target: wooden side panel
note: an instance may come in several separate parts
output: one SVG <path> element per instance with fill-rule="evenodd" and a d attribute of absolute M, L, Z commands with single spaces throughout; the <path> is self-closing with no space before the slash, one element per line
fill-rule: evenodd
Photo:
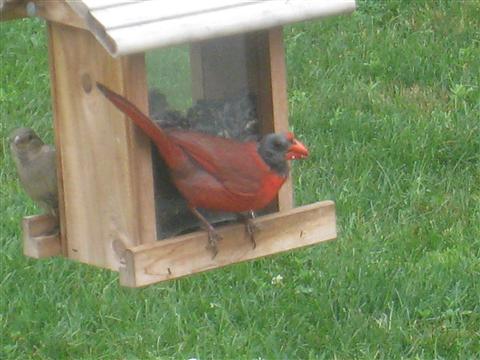
<path fill-rule="evenodd" d="M 147 90 L 143 54 L 113 60 L 89 32 L 49 22 L 49 37 L 55 131 L 59 164 L 60 206 L 61 230 L 64 255 L 75 260 L 115 270 L 119 267 L 118 249 L 156 240 L 154 200 L 150 142 L 130 121 L 102 96 L 94 84 L 100 82 L 128 98 L 143 110 L 147 110 Z"/>
<path fill-rule="evenodd" d="M 244 226 L 240 224 L 222 227 L 218 230 L 223 238 L 219 243 L 219 251 L 216 257 L 212 259 L 212 253 L 206 249 L 207 241 L 207 233 L 201 231 L 151 244 L 126 249 L 124 253 L 124 262 L 120 270 L 120 283 L 125 286 L 132 287 L 139 287 L 196 273 L 297 248 L 311 245 L 336 238 L 335 204 L 331 201 L 324 201 L 280 213 L 271 214 L 258 218 L 255 222 L 260 229 L 256 233 L 256 241 L 257 245 L 254 250 L 250 241 L 246 235 Z"/>
<path fill-rule="evenodd" d="M 287 79 L 282 28 L 277 28 L 251 35 L 249 42 L 257 49 L 257 69 L 258 111 L 259 115 L 262 120 L 262 133 L 277 132 L 283 132 L 288 130 L 288 108 Z M 278 197 L 278 210 L 283 211 L 293 208 L 293 190 L 291 176 L 280 190 Z"/>
<path fill-rule="evenodd" d="M 258 116 L 261 122 L 261 133 L 280 132 L 288 130 L 288 103 L 286 70 L 282 28 L 276 28 L 270 30 L 215 39 L 192 44 L 191 49 L 192 89 L 192 96 L 194 101 L 200 99 L 218 99 L 236 95 L 242 92 L 248 91 L 256 95 Z M 278 206 L 274 206 L 272 210 L 287 210 L 293 208 L 293 192 L 291 179 L 289 179 L 282 188 L 278 197 Z"/>
<path fill-rule="evenodd" d="M 288 109 L 287 80 L 282 28 L 276 28 L 268 31 L 258 33 L 251 36 L 249 40 L 257 48 L 257 86 L 259 98 L 259 111 L 263 120 L 263 125 L 262 132 L 266 133 L 273 132 L 288 131 Z"/>

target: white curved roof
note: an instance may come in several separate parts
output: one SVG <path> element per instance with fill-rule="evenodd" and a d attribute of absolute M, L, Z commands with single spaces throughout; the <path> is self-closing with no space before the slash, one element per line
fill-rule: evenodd
<path fill-rule="evenodd" d="M 70 6 L 85 19 L 91 31 L 113 56 L 129 54 L 166 46 L 263 29 L 300 21 L 351 12 L 355 9 L 355 0 L 190 0 L 142 0 L 138 1 L 126 0 L 67 0 Z"/>

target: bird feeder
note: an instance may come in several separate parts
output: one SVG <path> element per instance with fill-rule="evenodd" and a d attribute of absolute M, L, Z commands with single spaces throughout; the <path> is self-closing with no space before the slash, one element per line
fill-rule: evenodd
<path fill-rule="evenodd" d="M 58 234 L 50 234 L 55 222 L 46 215 L 26 217 L 23 222 L 25 254 L 35 258 L 57 255 L 119 272 L 122 286 L 138 287 L 329 240 L 336 238 L 335 204 L 330 200 L 293 208 L 292 181 L 287 181 L 269 211 L 255 220 L 260 229 L 256 236 L 257 247 L 253 249 L 242 224 L 215 225 L 223 239 L 219 243 L 219 254 L 214 259 L 206 248 L 207 234 L 201 230 L 159 239 L 162 196 L 172 190 L 157 184 L 164 171 L 155 168 L 155 153 L 148 138 L 130 120 L 103 97 L 94 84 L 99 82 L 127 98 L 145 113 L 149 113 L 149 77 L 147 65 L 151 50 L 183 46 L 189 61 L 189 81 L 190 111 L 200 104 L 227 106 L 227 99 L 246 93 L 254 104 L 259 134 L 286 131 L 288 127 L 287 87 L 282 25 L 295 22 L 351 12 L 355 7 L 355 0 L 277 0 L 269 1 L 220 0 L 190 1 L 57 0 L 21 2 L 4 10 L 2 20 L 27 16 L 38 16 L 47 20 L 48 40 L 55 137 L 58 159 L 60 230 Z"/>

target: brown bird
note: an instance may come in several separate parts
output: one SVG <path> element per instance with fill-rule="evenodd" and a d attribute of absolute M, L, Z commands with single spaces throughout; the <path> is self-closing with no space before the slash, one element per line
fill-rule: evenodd
<path fill-rule="evenodd" d="M 58 212 L 58 196 L 56 172 L 56 150 L 50 145 L 44 144 L 43 142 L 33 130 L 29 128 L 20 128 L 13 131 L 10 137 L 10 147 L 20 181 L 26 192 L 30 197 L 34 201 L 47 213 L 56 217 Z"/>
<path fill-rule="evenodd" d="M 290 133 L 276 134 L 268 134 L 258 143 L 254 141 L 244 142 L 187 130 L 170 130 L 162 129 L 125 98 L 107 88 L 97 82 L 98 89 L 118 108 L 132 119 L 148 136 L 154 143 L 169 169 L 173 182 L 188 203 L 190 209 L 202 222 L 208 233 L 210 246 L 216 256 L 217 242 L 221 237 L 207 220 L 196 208 L 239 213 L 262 209 L 268 205 L 275 197 L 288 176 L 287 160 L 307 158 L 308 149 Z M 254 246 L 255 241 L 251 224 L 247 224 L 247 230 Z"/>

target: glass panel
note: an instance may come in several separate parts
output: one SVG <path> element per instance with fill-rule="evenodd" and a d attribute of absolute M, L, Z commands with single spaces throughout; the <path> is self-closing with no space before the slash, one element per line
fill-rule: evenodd
<path fill-rule="evenodd" d="M 147 53 L 146 60 L 149 91 L 150 108 L 151 116 L 155 118 L 161 118 L 162 112 L 167 104 L 172 109 L 180 111 L 185 111 L 192 106 L 191 87 L 191 74 L 189 54 L 189 45 L 156 50 Z"/>
<path fill-rule="evenodd" d="M 181 129 L 207 133 L 219 136 L 241 140 L 257 140 L 259 133 L 259 123 L 257 115 L 257 103 L 255 92 L 257 78 L 254 69 L 254 57 L 248 50 L 246 36 L 237 36 L 190 45 L 156 50 L 146 54 L 148 76 L 150 116 L 164 129 Z M 199 228 L 199 223 L 187 207 L 185 201 L 170 181 L 165 164 L 155 148 L 153 151 L 155 191 L 157 216 L 157 232 L 160 239 L 191 231 Z M 236 219 L 234 214 L 211 212 L 199 209 L 212 224 L 219 223 Z"/>

